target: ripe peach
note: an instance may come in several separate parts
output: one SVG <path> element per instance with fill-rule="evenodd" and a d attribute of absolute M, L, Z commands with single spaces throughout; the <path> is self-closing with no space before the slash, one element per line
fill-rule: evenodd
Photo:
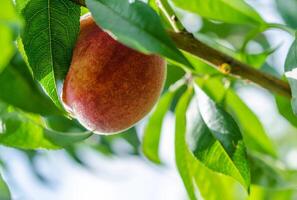
<path fill-rule="evenodd" d="M 120 43 L 97 26 L 91 16 L 87 16 L 81 20 L 79 37 L 74 50 L 71 65 L 63 86 L 62 100 L 67 110 L 75 117 L 88 129 L 100 134 L 109 134 L 119 132 L 130 127 L 140 120 L 150 111 L 157 101 L 163 88 L 166 71 L 166 61 L 157 55 L 146 55 L 136 51 Z"/>

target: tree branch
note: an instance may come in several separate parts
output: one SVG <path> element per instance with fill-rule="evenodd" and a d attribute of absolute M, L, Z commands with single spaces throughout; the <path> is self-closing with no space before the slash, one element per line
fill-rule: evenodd
<path fill-rule="evenodd" d="M 194 55 L 202 59 L 215 68 L 224 73 L 232 75 L 239 78 L 248 80 L 261 86 L 273 92 L 286 97 L 291 97 L 291 91 L 289 86 L 287 82 L 281 80 L 276 77 L 266 73 L 262 72 L 227 55 L 213 48 L 194 38 L 192 34 L 185 32 L 178 32 L 168 31 L 168 33 L 171 38 L 175 43 L 177 47 Z M 86 6 L 84 0 L 70 0 L 75 3 L 82 6 Z"/>
<path fill-rule="evenodd" d="M 291 91 L 288 83 L 275 77 L 271 75 L 258 70 L 231 57 L 207 45 L 193 37 L 193 35 L 185 32 L 181 33 L 176 33 L 168 30 L 168 34 L 172 37 L 171 38 L 175 43 L 177 47 L 194 55 L 200 58 L 206 62 L 220 71 L 225 72 L 228 74 L 248 80 L 257 84 L 271 91 L 286 97 L 291 97 Z M 226 72 L 225 66 L 231 67 Z"/>

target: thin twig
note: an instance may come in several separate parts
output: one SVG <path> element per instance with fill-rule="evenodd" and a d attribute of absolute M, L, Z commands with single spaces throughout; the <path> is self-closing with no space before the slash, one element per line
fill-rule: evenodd
<path fill-rule="evenodd" d="M 171 38 L 175 43 L 177 47 L 194 55 L 200 58 L 209 64 L 223 73 L 229 74 L 239 78 L 248 80 L 261 86 L 273 92 L 286 97 L 291 98 L 291 91 L 289 86 L 287 82 L 281 80 L 276 77 L 258 70 L 227 55 L 207 45 L 199 40 L 194 38 L 192 34 L 185 32 L 178 32 L 168 31 L 168 33 Z M 70 0 L 82 6 L 86 6 L 84 0 Z"/>

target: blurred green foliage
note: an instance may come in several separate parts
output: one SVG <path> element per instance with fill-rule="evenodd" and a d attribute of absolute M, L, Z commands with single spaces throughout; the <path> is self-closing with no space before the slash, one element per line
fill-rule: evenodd
<path fill-rule="evenodd" d="M 186 0 L 170 0 L 150 1 L 146 4 L 140 1 L 130 4 L 125 0 L 120 2 L 115 0 L 87 0 L 87 8 L 81 9 L 81 15 L 91 11 L 97 23 L 105 29 L 116 35 L 119 41 L 140 51 L 157 53 L 167 58 L 168 65 L 167 78 L 162 96 L 155 108 L 147 118 L 143 134 L 135 126 L 120 134 L 109 136 L 104 136 L 93 134 L 64 112 L 60 104 L 60 88 L 70 63 L 72 50 L 78 33 L 79 23 L 79 6 L 68 0 L 46 2 L 39 0 L 3 0 L 0 18 L 0 144 L 19 149 L 27 156 L 33 172 L 45 185 L 48 181 L 40 172 L 35 160 L 42 155 L 39 149 L 64 149 L 68 156 L 79 165 L 88 169 L 88 164 L 79 152 L 80 146 L 86 146 L 107 157 L 134 156 L 141 158 L 145 157 L 157 164 L 162 163 L 159 153 L 164 118 L 168 112 L 175 113 L 175 155 L 177 167 L 191 200 L 201 196 L 207 200 L 226 199 L 275 200 L 281 199 L 288 200 L 296 198 L 297 178 L 296 169 L 291 169 L 283 158 L 296 146 L 297 136 L 296 132 L 297 120 L 292 108 L 296 108 L 296 70 L 297 63 L 296 52 L 296 41 L 292 46 L 287 59 L 285 70 L 292 73 L 288 75 L 293 94 L 293 100 L 274 95 L 279 114 L 290 126 L 277 141 L 271 140 L 269 131 L 258 117 L 246 103 L 251 99 L 241 99 L 236 88 L 247 86 L 242 81 L 220 73 L 202 60 L 186 52 L 178 50 L 166 33 L 166 29 L 172 29 L 171 24 L 176 24 L 176 28 L 185 30 L 184 20 L 176 21 L 191 13 L 196 23 L 200 23 L 200 27 L 192 34 L 195 38 L 218 50 L 267 73 L 280 77 L 273 66 L 267 62 L 269 58 L 274 56 L 277 47 L 270 45 L 269 38 L 263 33 L 272 26 L 265 22 L 253 7 L 242 0 Z M 291 31 L 296 28 L 297 15 L 294 9 L 297 5 L 296 0 L 276 0 L 277 10 L 288 26 L 278 24 L 273 27 Z M 10 191 L 0 176 L 0 199 L 10 199 Z M 115 147 L 118 141 L 125 143 L 130 148 L 120 151 Z M 255 52 L 249 48 L 250 43 L 260 46 L 260 51 Z M 18 39 L 19 50 L 15 47 Z M 249 98 L 255 98 L 252 93 Z"/>

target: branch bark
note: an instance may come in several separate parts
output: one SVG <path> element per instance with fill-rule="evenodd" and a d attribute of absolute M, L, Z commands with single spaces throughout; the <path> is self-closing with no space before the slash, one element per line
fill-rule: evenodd
<path fill-rule="evenodd" d="M 286 97 L 291 98 L 291 91 L 288 83 L 276 77 L 258 70 L 227 55 L 215 49 L 196 39 L 192 34 L 185 32 L 178 32 L 168 31 L 169 35 L 176 45 L 177 47 L 194 55 L 198 57 L 206 62 L 215 68 L 224 73 L 243 79 L 250 81 L 257 84 L 262 87 L 267 89 L 272 92 Z M 85 0 L 70 0 L 77 4 L 85 7 Z"/>
<path fill-rule="evenodd" d="M 288 83 L 275 77 L 271 75 L 258 70 L 231 57 L 207 45 L 193 37 L 193 35 L 188 33 L 177 33 L 170 31 L 168 33 L 173 41 L 174 41 L 177 47 L 194 55 L 200 58 L 206 62 L 220 71 L 226 71 L 222 67 L 226 65 L 230 67 L 226 73 L 242 79 L 245 79 L 255 83 L 271 91 L 286 97 L 291 97 L 291 91 Z"/>

